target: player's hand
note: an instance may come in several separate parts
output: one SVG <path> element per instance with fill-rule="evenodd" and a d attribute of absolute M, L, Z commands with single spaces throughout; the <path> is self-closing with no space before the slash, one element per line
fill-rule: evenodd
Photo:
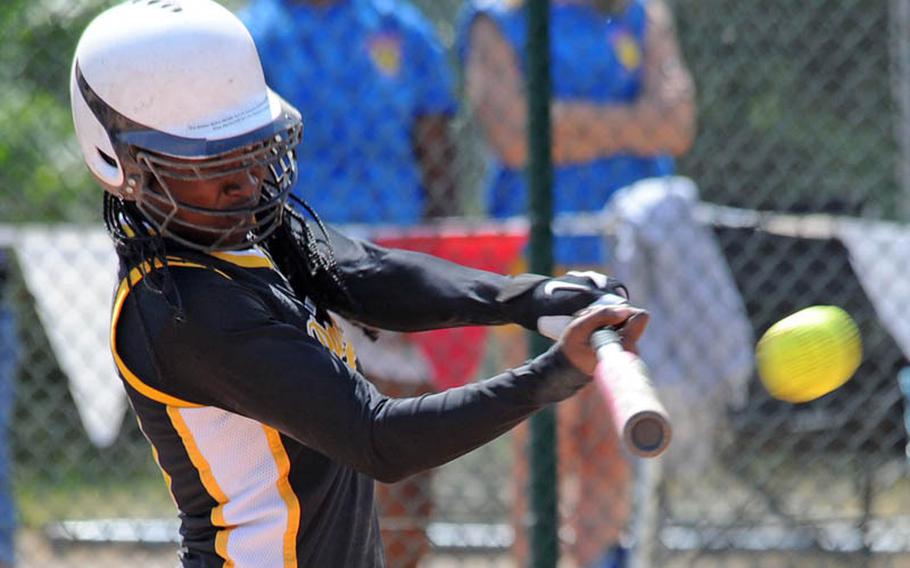
<path fill-rule="evenodd" d="M 627 289 L 622 283 L 604 274 L 592 271 L 571 271 L 564 275 L 553 278 L 532 274 L 525 274 L 515 277 L 510 284 L 497 295 L 497 299 L 512 322 L 517 323 L 528 329 L 537 331 L 553 340 L 558 339 L 562 332 L 572 319 L 574 314 L 602 298 L 615 303 L 621 303 L 628 299 Z"/>
<path fill-rule="evenodd" d="M 622 304 L 627 302 L 629 295 L 625 286 L 619 281 L 604 274 L 592 271 L 570 271 L 564 276 L 548 279 L 537 286 L 533 292 L 535 307 L 537 311 L 536 326 L 538 332 L 554 341 L 560 337 L 577 312 L 589 306 L 596 301 L 608 304 Z"/>
<path fill-rule="evenodd" d="M 614 327 L 620 336 L 623 348 L 629 351 L 637 352 L 637 342 L 648 324 L 649 316 L 647 311 L 627 304 L 611 305 L 597 304 L 582 310 L 569 324 L 563 332 L 558 342 L 558 347 L 574 366 L 586 374 L 593 374 L 597 361 L 595 352 L 591 345 L 591 334 L 602 327 Z"/>

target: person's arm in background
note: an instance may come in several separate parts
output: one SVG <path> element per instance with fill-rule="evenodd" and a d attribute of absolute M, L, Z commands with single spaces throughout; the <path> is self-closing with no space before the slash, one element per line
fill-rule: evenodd
<path fill-rule="evenodd" d="M 425 199 L 424 218 L 444 217 L 457 215 L 460 211 L 455 170 L 457 151 L 451 131 L 452 118 L 458 109 L 454 94 L 454 82 L 449 62 L 446 57 L 445 51 L 431 23 L 412 5 L 402 9 L 403 24 L 407 29 L 408 52 L 409 62 L 413 65 L 411 79 L 415 85 L 415 101 L 412 136 L 413 151 L 420 170 L 422 186 L 426 192 Z"/>
<path fill-rule="evenodd" d="M 414 127 L 414 153 L 419 164 L 422 178 L 422 186 L 427 190 L 424 218 L 453 216 L 459 213 L 456 179 L 454 170 L 456 157 L 456 147 L 450 132 L 451 116 L 443 114 L 417 116 Z"/>
<path fill-rule="evenodd" d="M 690 149 L 695 133 L 695 108 L 693 80 L 682 59 L 670 11 L 662 0 L 650 0 L 646 10 L 647 20 L 644 51 L 644 89 L 637 101 L 630 106 L 603 105 L 580 103 L 566 105 L 558 103 L 554 106 L 555 125 L 565 131 L 557 133 L 557 139 L 569 145 L 579 144 L 582 148 L 564 148 L 562 152 L 570 155 L 582 151 L 584 146 L 593 143 L 602 155 L 623 152 L 646 155 L 661 154 L 681 155 Z"/>
<path fill-rule="evenodd" d="M 647 23 L 644 51 L 644 89 L 638 100 L 632 105 L 590 103 L 577 101 L 553 103 L 553 159 L 558 163 L 580 162 L 618 153 L 646 155 L 667 154 L 678 155 L 687 151 L 691 145 L 695 130 L 695 109 L 693 81 L 681 57 L 670 12 L 662 0 L 651 0 L 647 6 Z M 480 16 L 473 24 L 470 33 L 471 48 L 467 63 L 467 91 L 469 100 L 492 146 L 506 165 L 516 168 L 523 167 L 527 159 L 526 123 L 527 102 L 517 57 L 492 20 Z"/>

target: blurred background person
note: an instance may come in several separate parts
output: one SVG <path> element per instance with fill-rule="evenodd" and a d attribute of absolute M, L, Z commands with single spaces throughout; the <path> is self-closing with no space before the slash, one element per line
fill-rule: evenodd
<path fill-rule="evenodd" d="M 453 214 L 458 211 L 453 171 L 454 147 L 448 128 L 456 109 L 452 76 L 442 47 L 428 21 L 409 3 L 369 0 L 252 0 L 240 15 L 253 35 L 263 60 L 266 79 L 293 104 L 305 109 L 304 120 L 308 142 L 299 149 L 300 178 L 294 191 L 309 202 L 323 218 L 333 223 L 374 223 L 415 224 L 426 218 Z"/>
<path fill-rule="evenodd" d="M 694 83 L 680 53 L 670 11 L 663 0 L 553 0 L 550 6 L 554 207 L 556 213 L 599 212 L 617 190 L 643 179 L 674 174 L 674 157 L 689 150 L 695 134 Z M 474 0 L 464 11 L 459 32 L 459 52 L 465 68 L 466 96 L 492 153 L 484 194 L 490 216 L 501 218 L 523 215 L 527 212 L 528 196 L 524 170 L 528 158 L 525 87 L 527 12 L 521 0 Z M 625 555 L 620 539 L 630 516 L 631 473 L 609 421 L 601 418 L 606 410 L 590 390 L 559 411 L 561 514 L 565 530 L 560 531 L 568 553 L 579 566 L 621 566 Z M 603 271 L 610 261 L 601 236 L 557 237 L 554 252 L 556 263 L 563 268 L 592 268 Z M 522 465 L 516 473 L 516 522 L 521 523 L 526 506 L 523 502 L 528 473 Z M 520 529 L 515 551 L 521 562 L 528 552 Z M 527 431 L 515 437 L 523 452 Z"/>
<path fill-rule="evenodd" d="M 453 169 L 455 152 L 449 129 L 456 108 L 451 71 L 442 47 L 430 23 L 410 3 L 373 0 L 252 0 L 240 14 L 258 46 L 268 84 L 303 113 L 306 142 L 298 147 L 299 177 L 294 193 L 314 207 L 327 222 L 345 224 L 413 225 L 434 217 L 455 215 L 459 210 Z M 430 471 L 392 485 L 377 484 L 382 532 L 390 568 L 416 566 L 429 547 L 425 529 L 432 511 Z M 353 338 L 366 375 L 385 393 L 399 398 L 435 391 L 429 362 L 405 335 L 383 332 L 375 344 L 358 329 L 346 325 L 345 334 Z"/>

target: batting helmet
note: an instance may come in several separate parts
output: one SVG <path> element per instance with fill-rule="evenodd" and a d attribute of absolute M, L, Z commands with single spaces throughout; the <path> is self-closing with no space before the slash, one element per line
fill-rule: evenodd
<path fill-rule="evenodd" d="M 302 123 L 299 112 L 267 87 L 257 50 L 248 31 L 234 14 L 211 0 L 131 0 L 103 12 L 86 27 L 76 49 L 71 76 L 71 103 L 77 138 L 87 167 L 105 190 L 122 199 L 135 201 L 148 221 L 163 235 L 193 247 L 208 250 L 239 248 L 266 238 L 281 221 L 287 197 L 297 175 L 295 149 L 301 137 Z M 214 210 L 181 203 L 168 187 L 166 179 L 208 179 L 254 168 L 268 173 L 258 176 L 262 193 L 258 204 L 242 210 Z M 243 218 L 243 226 L 226 226 L 222 223 L 189 223 L 178 216 L 180 210 L 214 218 Z M 244 243 L 226 244 L 225 238 L 239 229 L 249 234 Z M 185 238 L 187 233 L 207 238 Z"/>

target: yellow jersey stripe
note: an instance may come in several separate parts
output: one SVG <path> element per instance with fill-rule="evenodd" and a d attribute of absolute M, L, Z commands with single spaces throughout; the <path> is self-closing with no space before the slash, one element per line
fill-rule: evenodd
<path fill-rule="evenodd" d="M 245 268 L 266 268 L 275 269 L 274 265 L 269 256 L 256 254 L 241 254 L 226 252 L 213 252 L 209 255 L 238 266 Z"/>
<path fill-rule="evenodd" d="M 224 568 L 233 568 L 235 564 L 228 554 L 228 543 L 232 527 L 227 525 L 224 518 L 224 507 L 228 499 L 215 478 L 210 465 L 200 451 L 191 431 L 180 413 L 182 409 L 172 406 L 167 406 L 167 413 L 171 420 L 172 424 L 183 442 L 184 447 L 192 463 L 198 472 L 202 483 L 208 493 L 218 504 L 211 512 L 211 521 L 214 526 L 223 528 L 217 532 L 215 539 L 215 551 L 225 561 Z"/>
<path fill-rule="evenodd" d="M 289 482 L 290 464 L 290 459 L 282 442 L 278 431 L 267 426 L 263 426 L 268 442 L 278 470 L 277 488 L 287 508 L 288 514 L 288 524 L 284 537 L 284 568 L 297 568 L 297 552 L 296 548 L 300 517 L 300 507 L 298 499 Z"/>
<path fill-rule="evenodd" d="M 173 491 L 173 485 L 171 477 L 161 464 L 159 454 L 157 448 L 146 433 L 141 420 L 137 414 L 136 418 L 139 428 L 150 444 L 154 460 L 162 474 L 164 479 L 170 496 L 175 506 L 179 509 L 176 497 Z"/>
<path fill-rule="evenodd" d="M 130 386 L 148 398 L 167 405 L 186 407 L 200 407 L 201 405 L 189 402 L 160 391 L 148 385 L 127 367 L 117 349 L 117 325 L 123 306 L 131 288 L 140 282 L 146 273 L 150 272 L 151 266 L 147 261 L 142 270 L 138 267 L 132 269 L 127 277 L 121 281 L 115 298 L 110 329 L 110 341 L 111 349 L 117 368 Z M 169 266 L 209 269 L 206 266 L 172 257 L 168 257 Z M 156 260 L 154 268 L 159 268 L 163 265 L 160 260 Z M 221 271 L 215 271 L 229 280 L 228 275 Z"/>

